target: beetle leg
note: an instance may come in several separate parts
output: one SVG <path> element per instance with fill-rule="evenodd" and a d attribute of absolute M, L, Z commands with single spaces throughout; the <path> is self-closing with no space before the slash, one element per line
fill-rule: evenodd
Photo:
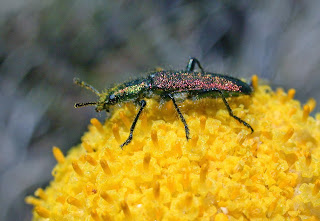
<path fill-rule="evenodd" d="M 176 110 L 178 112 L 180 119 L 184 125 L 186 136 L 187 140 L 189 140 L 190 139 L 189 134 L 189 129 L 185 119 L 182 114 L 178 106 L 177 105 L 175 100 L 172 94 L 168 94 L 168 97 L 172 100 Z"/>
<path fill-rule="evenodd" d="M 187 65 L 186 70 L 186 71 L 191 72 L 193 72 L 195 67 L 195 64 L 197 64 L 201 71 L 201 72 L 205 72 L 204 71 L 198 59 L 194 58 L 190 58 Z"/>
<path fill-rule="evenodd" d="M 255 132 L 254 131 L 252 127 L 246 122 L 233 114 L 233 112 L 230 107 L 225 97 L 221 91 L 219 90 L 216 91 L 219 93 L 220 93 L 222 99 L 225 105 L 226 106 L 230 116 L 232 117 L 247 127 L 251 130 L 251 133 Z"/>
<path fill-rule="evenodd" d="M 146 101 L 145 100 L 141 100 L 139 103 L 140 105 L 140 109 L 135 118 L 131 126 L 130 131 L 129 137 L 127 139 L 120 147 L 121 147 L 122 150 L 124 146 L 129 144 L 131 142 L 133 135 L 134 130 L 137 122 L 142 111 L 146 105 Z"/>

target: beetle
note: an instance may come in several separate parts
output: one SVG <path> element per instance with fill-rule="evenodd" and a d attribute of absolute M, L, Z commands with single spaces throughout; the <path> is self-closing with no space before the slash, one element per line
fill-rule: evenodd
<path fill-rule="evenodd" d="M 253 128 L 246 122 L 233 114 L 233 112 L 226 99 L 227 97 L 245 95 L 250 95 L 253 91 L 249 85 L 239 79 L 229 76 L 215 73 L 205 72 L 197 58 L 190 58 L 187 64 L 186 70 L 182 71 L 159 71 L 150 73 L 148 76 L 125 82 L 117 85 L 101 93 L 92 86 L 74 77 L 74 83 L 95 93 L 100 99 L 96 102 L 77 103 L 73 106 L 76 108 L 92 105 L 96 106 L 95 110 L 98 112 L 104 110 L 108 113 L 110 106 L 127 101 L 135 101 L 141 106 L 131 125 L 129 135 L 125 142 L 120 147 L 122 148 L 130 143 L 133 137 L 133 133 L 137 122 L 142 112 L 146 105 L 144 98 L 149 98 L 155 95 L 159 95 L 164 100 L 170 100 L 172 101 L 181 121 L 184 125 L 186 139 L 190 140 L 190 132 L 186 121 L 176 102 L 175 97 L 180 94 L 187 94 L 186 99 L 209 97 L 221 97 L 228 111 L 229 115 L 245 126 L 250 129 L 252 133 L 254 132 Z M 196 65 L 198 65 L 200 72 L 194 71 Z"/>

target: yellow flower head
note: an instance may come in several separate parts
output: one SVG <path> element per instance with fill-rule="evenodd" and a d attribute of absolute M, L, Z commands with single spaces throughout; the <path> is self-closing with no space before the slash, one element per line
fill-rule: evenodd
<path fill-rule="evenodd" d="M 133 104 L 127 103 L 115 110 L 111 118 L 102 124 L 96 119 L 92 119 L 88 132 L 83 135 L 81 144 L 73 148 L 65 158 L 58 147 L 53 147 L 53 153 L 58 162 L 52 173 L 55 178 L 45 190 L 39 189 L 35 192 L 36 197 L 27 197 L 26 201 L 34 205 L 34 220 L 193 220 L 319 220 L 320 211 L 320 113 L 315 118 L 308 116 L 315 106 L 315 101 L 311 99 L 302 109 L 299 102 L 293 99 L 295 92 L 292 88 L 286 94 L 281 88 L 274 92 L 267 86 L 258 86 L 256 76 L 252 81 L 255 91 L 252 96 L 244 96 L 230 99 L 230 105 L 235 115 L 249 123 L 255 129 L 253 133 L 229 115 L 221 99 L 203 99 L 195 101 L 186 101 L 181 105 L 181 109 L 190 129 L 191 140 L 186 141 L 184 128 L 171 102 L 161 105 L 153 99 L 146 100 L 148 104 L 136 126 L 132 142 L 122 150 L 120 146 L 128 135 L 132 120 L 138 111 Z"/>

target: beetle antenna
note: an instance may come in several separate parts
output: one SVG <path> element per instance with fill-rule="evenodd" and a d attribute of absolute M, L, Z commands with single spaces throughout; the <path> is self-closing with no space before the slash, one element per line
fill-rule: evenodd
<path fill-rule="evenodd" d="M 100 96 L 100 93 L 92 86 L 83 81 L 79 80 L 81 79 L 75 78 L 74 77 L 73 82 L 81 87 L 85 88 L 91 91 L 97 95 Z M 91 105 L 91 103 L 86 103 L 89 105 Z"/>
<path fill-rule="evenodd" d="M 96 105 L 98 103 L 96 102 L 88 102 L 84 103 L 75 103 L 74 107 L 77 108 L 88 106 Z"/>

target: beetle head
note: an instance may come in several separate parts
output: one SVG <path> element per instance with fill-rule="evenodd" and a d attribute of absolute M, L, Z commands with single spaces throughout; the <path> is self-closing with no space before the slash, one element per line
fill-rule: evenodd
<path fill-rule="evenodd" d="M 96 106 L 95 110 L 98 112 L 103 111 L 101 110 L 106 110 L 106 112 L 109 112 L 109 107 L 111 103 L 112 105 L 112 98 L 111 100 L 109 95 L 109 99 L 106 101 L 101 99 L 102 96 L 94 87 L 88 84 L 83 81 L 79 80 L 78 78 L 74 78 L 74 83 L 89 90 L 93 92 L 98 96 L 100 97 L 100 100 L 99 100 L 96 102 L 75 103 L 74 107 L 77 108 L 88 106 Z"/>
<path fill-rule="evenodd" d="M 117 98 L 112 91 L 110 94 L 106 95 L 106 98 L 104 95 L 100 95 L 100 101 L 96 102 L 96 109 L 94 109 L 98 112 L 103 111 L 101 110 L 106 110 L 104 111 L 109 112 L 110 108 L 110 106 L 111 106 L 117 103 Z"/>

